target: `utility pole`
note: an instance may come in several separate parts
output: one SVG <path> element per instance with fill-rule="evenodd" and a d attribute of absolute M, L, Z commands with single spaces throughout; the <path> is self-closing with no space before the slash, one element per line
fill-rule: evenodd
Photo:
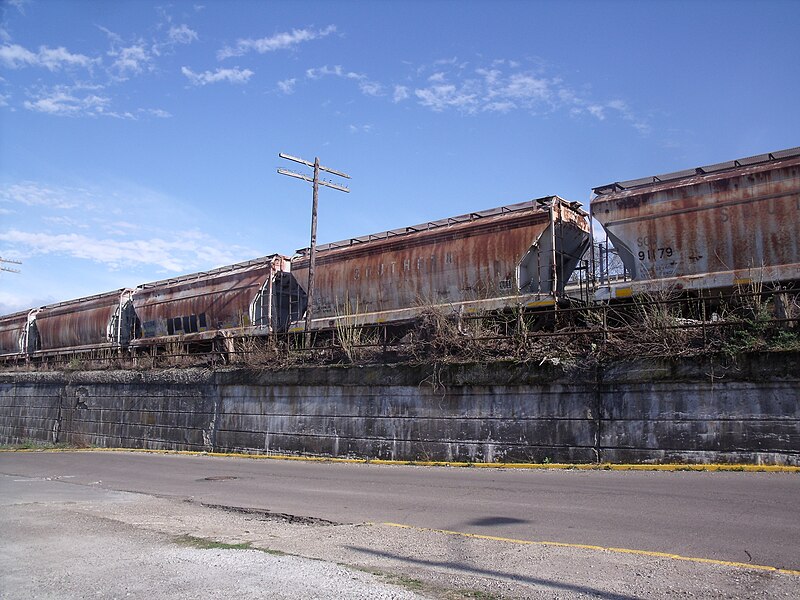
<path fill-rule="evenodd" d="M 313 306 L 314 288 L 314 275 L 316 255 L 317 214 L 318 204 L 318 187 L 321 185 L 348 193 L 350 188 L 325 180 L 320 180 L 319 176 L 320 170 L 350 180 L 350 176 L 342 172 L 320 165 L 318 156 L 312 162 L 282 153 L 278 157 L 299 163 L 313 168 L 313 177 L 280 168 L 278 168 L 277 173 L 304 180 L 313 184 L 313 191 L 309 266 L 307 290 L 307 305 L 305 319 L 305 347 L 311 347 L 311 334 L 310 330 Z"/>
<path fill-rule="evenodd" d="M 4 266 L 3 263 L 16 264 L 23 264 L 19 261 L 13 260 L 0 257 L 0 271 L 3 271 L 15 273 L 20 273 L 20 270 Z"/>

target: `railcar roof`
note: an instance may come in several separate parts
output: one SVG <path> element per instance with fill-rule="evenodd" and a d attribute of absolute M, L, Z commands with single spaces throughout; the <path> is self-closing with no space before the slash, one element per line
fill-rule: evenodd
<path fill-rule="evenodd" d="M 548 202 L 554 199 L 563 202 L 567 202 L 558 196 L 552 195 L 523 202 L 465 214 L 420 224 L 352 238 L 327 244 L 317 245 L 317 252 L 347 247 L 371 241 L 380 240 L 403 236 L 468 222 L 474 221 L 484 218 L 533 209 L 543 209 Z M 311 250 L 307 247 L 296 250 L 296 254 L 305 255 Z M 578 209 L 582 205 L 578 202 L 568 202 L 573 209 Z"/>
<path fill-rule="evenodd" d="M 85 302 L 103 298 L 117 298 L 126 291 L 132 291 L 132 288 L 122 288 L 112 291 L 96 294 L 89 296 L 76 298 L 69 300 L 48 304 L 37 308 L 37 310 L 48 310 L 65 306 L 72 305 L 79 302 Z"/>
<path fill-rule="evenodd" d="M 209 270 L 175 277 L 139 285 L 138 288 L 144 289 L 158 286 L 169 285 L 184 282 L 248 268 L 256 266 L 268 265 L 277 257 L 281 256 L 280 253 L 266 256 Z"/>
<path fill-rule="evenodd" d="M 639 188 L 645 188 L 657 184 L 691 178 L 700 175 L 710 174 L 747 167 L 800 156 L 800 146 L 788 149 L 781 150 L 695 168 L 654 176 L 612 183 L 594 188 L 593 191 L 596 195 L 601 196 Z"/>

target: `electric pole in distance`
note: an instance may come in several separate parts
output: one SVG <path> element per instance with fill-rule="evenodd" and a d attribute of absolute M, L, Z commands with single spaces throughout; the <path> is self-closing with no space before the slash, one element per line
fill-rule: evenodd
<path fill-rule="evenodd" d="M 307 292 L 307 305 L 305 317 L 305 347 L 311 347 L 311 334 L 310 330 L 312 317 L 314 289 L 314 274 L 316 254 L 316 242 L 318 195 L 318 186 L 323 185 L 346 193 L 350 191 L 347 187 L 328 181 L 320 180 L 319 176 L 320 170 L 350 180 L 350 176 L 342 172 L 320 165 L 318 156 L 312 162 L 282 153 L 278 157 L 299 163 L 313 168 L 313 177 L 280 168 L 278 168 L 277 173 L 304 180 L 313 184 L 313 192 L 309 265 Z"/>
<path fill-rule="evenodd" d="M 0 256 L 0 271 L 3 271 L 15 273 L 19 273 L 21 272 L 17 269 L 6 267 L 2 263 L 17 264 L 23 264 L 19 261 L 8 259 L 4 259 Z"/>

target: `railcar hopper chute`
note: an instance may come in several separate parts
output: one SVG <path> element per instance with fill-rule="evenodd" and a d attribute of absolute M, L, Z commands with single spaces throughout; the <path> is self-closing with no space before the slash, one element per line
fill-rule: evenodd
<path fill-rule="evenodd" d="M 29 356 L 39 348 L 38 332 L 36 328 L 35 319 L 37 309 L 32 309 L 0 317 L 0 357 L 22 357 Z"/>

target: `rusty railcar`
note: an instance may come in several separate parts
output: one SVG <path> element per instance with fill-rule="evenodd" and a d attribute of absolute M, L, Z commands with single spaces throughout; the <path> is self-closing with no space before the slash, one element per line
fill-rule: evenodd
<path fill-rule="evenodd" d="M 530 201 L 324 245 L 317 248 L 312 329 L 330 328 L 343 321 L 355 324 L 382 324 L 413 320 L 425 307 L 442 306 L 461 312 L 499 309 L 504 307 L 551 305 L 563 298 L 565 284 L 588 246 L 590 238 L 588 216 L 578 203 L 551 196 Z M 306 288 L 310 258 L 306 249 L 292 260 L 292 272 L 300 286 Z"/>
<path fill-rule="evenodd" d="M 131 298 L 133 289 L 120 289 L 115 291 L 44 306 L 37 310 L 35 316 L 35 326 L 39 341 L 39 353 L 48 354 L 70 351 L 117 349 L 127 346 L 133 334 L 133 319 Z"/>
<path fill-rule="evenodd" d="M 744 284 L 780 284 L 800 282 L 800 148 L 785 150 L 650 178 L 615 183 L 595 188 L 591 209 L 592 216 L 600 222 L 621 258 L 631 281 L 602 287 L 597 294 L 601 298 L 629 296 L 640 291 L 727 289 Z"/>
<path fill-rule="evenodd" d="M 141 328 L 131 348 L 147 347 L 171 340 L 190 342 L 212 339 L 223 331 L 231 335 L 262 335 L 286 328 L 288 321 L 297 319 L 298 306 L 292 303 L 289 258 L 277 254 L 212 270 L 141 285 L 135 289 L 133 304 Z"/>
<path fill-rule="evenodd" d="M 35 324 L 36 309 L 19 312 L 0 317 L 0 357 L 28 356 L 37 349 L 39 344 Z"/>

